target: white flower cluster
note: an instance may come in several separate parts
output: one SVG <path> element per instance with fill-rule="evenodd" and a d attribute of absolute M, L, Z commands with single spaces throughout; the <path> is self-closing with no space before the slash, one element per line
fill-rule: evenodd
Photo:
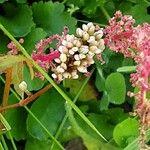
<path fill-rule="evenodd" d="M 82 26 L 82 30 L 81 28 L 77 28 L 76 32 L 77 36 L 67 34 L 64 38 L 61 44 L 58 49 L 58 50 L 60 53 L 60 57 L 54 60 L 56 63 L 56 68 L 55 68 L 51 71 L 55 72 L 52 75 L 52 77 L 58 81 L 61 81 L 67 78 L 77 79 L 79 77 L 79 73 L 88 73 L 87 67 L 94 63 L 93 57 L 96 55 L 101 55 L 101 54 L 105 47 L 104 45 L 104 41 L 102 38 L 103 34 L 103 30 L 97 26 L 94 26 L 93 23 L 88 23 L 87 25 L 83 24 Z"/>

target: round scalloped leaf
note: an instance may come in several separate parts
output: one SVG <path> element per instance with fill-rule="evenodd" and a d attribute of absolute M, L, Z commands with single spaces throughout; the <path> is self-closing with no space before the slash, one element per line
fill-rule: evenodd
<path fill-rule="evenodd" d="M 32 16 L 32 12 L 29 6 L 25 5 L 18 5 L 16 6 L 12 4 L 8 3 L 7 3 L 2 7 L 3 13 L 6 15 L 0 15 L 0 21 L 8 30 L 14 37 L 23 37 L 28 34 L 31 30 L 31 29 L 34 25 L 33 19 Z"/>
<path fill-rule="evenodd" d="M 109 103 L 110 102 L 114 104 L 122 104 L 125 100 L 126 90 L 126 86 L 124 76 L 120 73 L 111 73 L 107 78 L 105 84 L 106 89 L 108 96 Z"/>
<path fill-rule="evenodd" d="M 43 28 L 48 34 L 49 35 L 51 34 L 62 33 L 64 26 L 67 26 L 69 29 L 71 33 L 75 32 L 76 19 L 70 16 L 68 13 L 64 12 L 64 5 L 60 3 L 44 2 L 37 2 L 39 3 L 34 3 L 32 6 L 34 22 L 35 22 L 37 26 Z"/>
<path fill-rule="evenodd" d="M 138 121 L 134 118 L 127 118 L 127 119 L 117 125 L 114 130 L 113 135 L 115 141 L 119 146 L 123 147 L 127 146 L 129 141 L 128 139 L 130 138 L 130 141 L 132 136 L 132 141 L 129 142 L 132 142 L 136 137 L 137 139 L 138 133 L 139 125 Z"/>
<path fill-rule="evenodd" d="M 40 96 L 33 104 L 30 109 L 32 112 L 41 122 L 48 130 L 51 134 L 55 134 L 56 131 L 63 118 L 65 113 L 64 104 L 64 100 L 62 96 L 53 88 L 47 92 Z M 39 140 L 46 140 L 50 137 L 49 136 L 34 119 L 29 115 L 27 119 L 27 129 L 30 135 L 35 138 Z"/>
<path fill-rule="evenodd" d="M 24 42 L 23 45 L 26 50 L 29 54 L 31 54 L 35 48 L 35 44 L 41 40 L 42 39 L 46 37 L 47 33 L 41 28 L 36 28 L 32 29 L 30 33 L 24 38 Z"/>

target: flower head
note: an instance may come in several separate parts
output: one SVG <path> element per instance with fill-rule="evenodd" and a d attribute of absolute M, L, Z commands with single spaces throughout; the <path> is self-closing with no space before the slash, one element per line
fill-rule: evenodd
<path fill-rule="evenodd" d="M 134 41 L 132 34 L 133 36 L 133 32 L 135 20 L 131 17 L 133 16 L 125 15 L 124 14 L 124 17 L 120 11 L 117 11 L 114 16 L 114 17 L 110 19 L 109 24 L 105 29 L 104 31 L 105 35 L 105 44 L 111 49 L 116 52 L 118 52 L 123 53 L 125 57 L 133 57 L 134 53 L 131 51 L 129 51 L 130 46 L 131 47 L 134 47 Z"/>

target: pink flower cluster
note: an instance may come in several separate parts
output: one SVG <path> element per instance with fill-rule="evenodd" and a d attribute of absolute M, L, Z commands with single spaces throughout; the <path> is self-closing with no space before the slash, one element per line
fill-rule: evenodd
<path fill-rule="evenodd" d="M 112 50 L 116 52 L 118 52 L 123 53 L 125 57 L 132 57 L 134 56 L 134 52 L 129 50 L 130 47 L 134 47 L 135 41 L 133 36 L 134 28 L 133 24 L 134 26 L 135 20 L 131 17 L 133 16 L 125 15 L 124 17 L 120 11 L 117 11 L 114 16 L 114 17 L 109 20 L 109 25 L 107 26 L 106 27 L 104 31 L 105 35 L 105 44 Z"/>
<path fill-rule="evenodd" d="M 135 108 L 135 112 L 136 114 L 139 118 L 141 126 L 140 133 L 140 148 L 146 148 L 145 141 L 145 132 L 150 126 L 150 103 L 148 95 L 150 91 L 150 24 L 146 23 L 142 24 L 144 25 L 139 25 L 135 27 L 133 26 L 135 21 L 133 20 L 131 16 L 123 16 L 120 11 L 117 11 L 114 17 L 109 21 L 109 25 L 106 27 L 105 32 L 106 36 L 105 37 L 105 44 L 111 49 L 116 52 L 120 52 L 121 53 L 126 57 L 131 57 L 135 60 L 136 66 L 136 72 L 131 74 L 131 78 L 130 78 L 132 85 L 132 86 L 137 88 L 137 92 L 133 93 L 129 92 L 129 96 L 134 96 L 136 100 Z"/>
<path fill-rule="evenodd" d="M 8 50 L 9 48 L 10 50 L 8 53 L 8 54 L 13 55 L 17 55 L 19 51 L 19 50 L 15 44 L 13 44 L 15 43 L 11 41 L 7 46 Z M 21 38 L 19 41 L 20 44 L 24 43 L 24 40 Z"/>
<path fill-rule="evenodd" d="M 54 48 L 49 48 L 51 43 L 55 40 L 58 40 L 58 42 L 56 46 L 56 48 L 58 47 L 62 37 L 58 35 L 52 35 L 54 36 L 50 36 L 47 38 L 42 40 L 38 43 L 36 44 L 35 49 L 32 54 L 32 56 L 33 60 L 37 62 L 45 71 L 47 71 L 51 68 L 55 67 L 54 63 L 53 65 L 53 60 L 60 57 L 60 55 L 59 51 L 52 49 Z M 35 75 L 37 77 L 41 79 L 42 81 L 44 78 L 44 77 L 40 72 L 36 72 Z M 48 53 L 44 52 L 48 49 Z"/>

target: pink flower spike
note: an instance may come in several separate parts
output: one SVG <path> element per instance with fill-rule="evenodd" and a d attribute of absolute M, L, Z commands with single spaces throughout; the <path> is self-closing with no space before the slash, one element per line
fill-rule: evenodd
<path fill-rule="evenodd" d="M 59 58 L 60 54 L 58 51 L 54 51 L 48 54 L 40 53 L 34 53 L 33 52 L 32 57 L 36 62 L 37 60 L 43 62 L 48 62 L 48 63 L 52 61 L 57 58 Z"/>

